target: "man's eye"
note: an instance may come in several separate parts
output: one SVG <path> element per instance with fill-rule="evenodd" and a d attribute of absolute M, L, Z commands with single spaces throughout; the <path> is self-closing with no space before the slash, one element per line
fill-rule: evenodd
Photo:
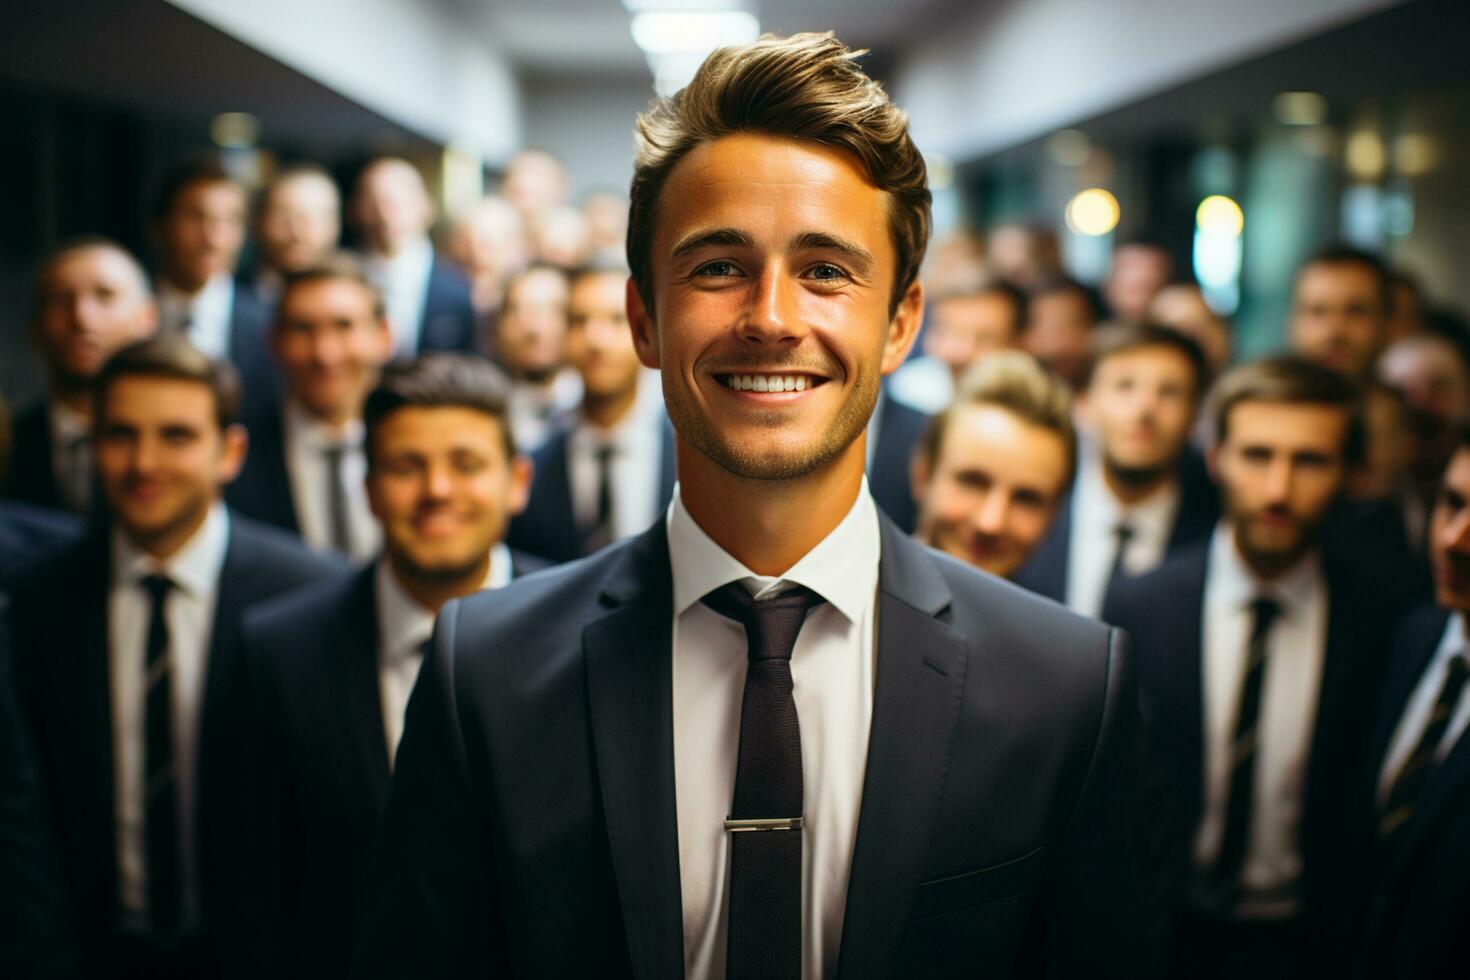
<path fill-rule="evenodd" d="M 835 281 L 847 278 L 847 274 L 840 267 L 827 263 L 821 263 L 812 267 L 810 274 L 812 278 L 823 281 Z"/>
<path fill-rule="evenodd" d="M 696 271 L 696 275 L 707 277 L 728 277 L 736 274 L 736 268 L 732 262 L 725 260 L 718 260 L 705 264 Z"/>

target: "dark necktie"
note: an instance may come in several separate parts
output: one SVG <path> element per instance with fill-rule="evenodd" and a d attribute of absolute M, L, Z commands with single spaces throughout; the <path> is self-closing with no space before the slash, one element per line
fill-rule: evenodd
<path fill-rule="evenodd" d="M 1457 655 L 1450 660 L 1441 689 L 1418 742 L 1399 770 L 1392 783 L 1380 822 L 1380 835 L 1387 839 L 1408 823 L 1418 796 L 1433 769 L 1433 761 L 1458 704 L 1470 671 L 1464 656 Z"/>
<path fill-rule="evenodd" d="M 1270 628 L 1281 612 L 1279 604 L 1269 598 L 1256 598 L 1251 605 L 1253 620 L 1236 721 L 1231 740 L 1227 807 L 1220 847 L 1211 876 L 1214 885 L 1232 890 L 1237 887 L 1246 856 L 1252 812 L 1261 705 L 1266 667 L 1267 644 Z"/>
<path fill-rule="evenodd" d="M 144 800 L 146 867 L 149 910 L 154 933 L 159 936 L 172 935 L 180 925 L 183 899 L 182 858 L 180 851 L 180 816 L 171 718 L 172 662 L 168 624 L 165 613 L 167 598 L 175 584 L 162 575 L 148 575 L 141 583 L 151 602 L 146 646 Z"/>
<path fill-rule="evenodd" d="M 1108 600 L 1119 580 L 1126 576 L 1125 563 L 1128 547 L 1135 533 L 1131 525 L 1125 522 L 1120 522 L 1114 527 L 1115 548 L 1103 594 L 1103 610 L 1107 608 Z"/>
<path fill-rule="evenodd" d="M 612 514 L 613 510 L 611 480 L 611 466 L 615 451 L 614 446 L 602 445 L 596 451 L 596 460 L 598 467 L 597 504 L 596 519 L 594 525 L 589 529 L 584 537 L 584 554 L 590 554 L 612 543 Z"/>
<path fill-rule="evenodd" d="M 790 663 L 793 647 L 808 611 L 825 600 L 802 587 L 758 603 L 740 583 L 732 583 L 705 596 L 704 603 L 720 614 L 743 624 L 747 633 L 748 666 L 742 702 L 735 788 L 726 830 L 731 833 L 726 980 L 799 980 L 801 973 L 801 894 L 803 787 L 800 731 L 794 698 Z"/>
<path fill-rule="evenodd" d="M 343 554 L 350 554 L 352 542 L 348 513 L 348 502 L 346 496 L 346 483 L 343 469 L 346 447 L 339 444 L 326 447 L 323 452 L 328 472 L 328 501 L 331 538 L 330 542 L 332 549 Z"/>

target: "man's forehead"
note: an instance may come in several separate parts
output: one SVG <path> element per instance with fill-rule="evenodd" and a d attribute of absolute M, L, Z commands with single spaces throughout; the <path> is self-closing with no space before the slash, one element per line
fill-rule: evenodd
<path fill-rule="evenodd" d="M 1275 443 L 1314 440 L 1317 436 L 1326 441 L 1337 441 L 1349 420 L 1348 410 L 1340 406 L 1311 402 L 1261 401 L 1243 401 L 1230 409 L 1229 424 L 1229 437 L 1234 441 L 1247 440 L 1258 443 Z"/>

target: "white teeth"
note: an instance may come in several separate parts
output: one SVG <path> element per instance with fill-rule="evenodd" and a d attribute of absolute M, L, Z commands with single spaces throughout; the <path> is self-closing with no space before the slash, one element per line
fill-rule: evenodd
<path fill-rule="evenodd" d="M 796 391 L 804 391 L 813 386 L 811 380 L 806 375 L 727 375 L 723 380 L 728 387 L 738 391 L 771 392 Z"/>

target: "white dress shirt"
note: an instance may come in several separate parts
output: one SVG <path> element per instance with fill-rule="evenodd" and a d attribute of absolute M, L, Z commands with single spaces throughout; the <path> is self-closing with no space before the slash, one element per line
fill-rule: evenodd
<path fill-rule="evenodd" d="M 650 390 L 655 386 L 646 375 L 640 381 L 637 401 L 624 419 L 611 429 L 602 430 L 580 419 L 568 437 L 568 465 L 574 517 L 579 527 L 592 527 L 596 522 L 600 472 L 598 453 L 603 446 L 611 447 L 610 475 L 612 539 L 616 540 L 646 531 L 660 516 L 659 483 L 663 464 L 662 455 L 664 415 L 662 404 Z"/>
<path fill-rule="evenodd" d="M 1259 721 L 1250 833 L 1241 877 L 1245 893 L 1234 913 L 1244 919 L 1283 919 L 1295 914 L 1298 904 L 1297 887 L 1301 870 L 1299 840 L 1306 773 L 1309 764 L 1326 650 L 1328 623 L 1328 592 L 1316 552 L 1270 583 L 1258 580 L 1239 555 L 1229 523 L 1220 523 L 1210 544 L 1203 610 L 1202 664 L 1205 749 L 1205 804 L 1194 847 L 1195 860 L 1201 869 L 1211 867 L 1220 849 L 1228 804 L 1231 748 L 1240 705 L 1253 618 L 1250 603 L 1259 596 L 1275 599 L 1281 610 L 1268 635 Z"/>
<path fill-rule="evenodd" d="M 1123 569 L 1130 575 L 1140 575 L 1157 566 L 1164 558 L 1180 505 L 1180 493 L 1177 481 L 1171 480 L 1144 500 L 1131 505 L 1120 503 L 1106 484 L 1101 463 L 1096 454 L 1079 454 L 1080 464 L 1071 505 L 1071 519 L 1068 543 L 1067 606 L 1084 615 L 1096 618 L 1101 615 L 1117 546 L 1116 528 L 1124 522 L 1132 529 L 1132 536 L 1124 552 Z"/>
<path fill-rule="evenodd" d="M 343 445 L 343 485 L 347 506 L 348 527 L 351 544 L 347 554 L 354 560 L 364 560 L 377 553 L 381 532 L 368 504 L 364 482 L 367 466 L 364 445 L 365 432 L 361 420 L 352 420 L 343 431 L 339 432 L 312 416 L 295 399 L 287 398 L 282 412 L 284 456 L 293 503 L 302 539 L 310 547 L 320 550 L 332 550 L 332 532 L 329 464 L 325 453 L 332 446 Z"/>
<path fill-rule="evenodd" d="M 148 905 L 144 788 L 146 701 L 146 649 L 152 602 L 140 583 L 149 574 L 162 574 L 175 583 L 165 602 L 171 672 L 171 716 L 182 842 L 185 918 L 197 919 L 199 904 L 194 809 L 199 722 L 220 577 L 230 538 L 228 512 L 216 503 L 195 535 L 173 556 L 161 563 L 138 548 L 118 529 L 112 533 L 112 569 L 108 614 L 109 668 L 114 776 L 115 829 L 121 905 L 129 925 L 146 929 Z"/>
<path fill-rule="evenodd" d="M 379 641 L 378 657 L 380 702 L 390 770 L 394 761 L 404 725 L 404 713 L 423 659 L 423 646 L 431 638 L 436 615 L 418 603 L 401 585 L 385 557 L 376 562 L 374 583 Z M 512 579 L 511 553 L 505 543 L 496 543 L 490 553 L 490 564 L 481 589 L 501 588 Z"/>
<path fill-rule="evenodd" d="M 1452 611 L 1434 655 L 1406 703 L 1391 741 L 1379 779 L 1379 803 L 1386 803 L 1390 789 L 1399 772 L 1420 741 L 1441 691 L 1453 658 L 1470 656 L 1463 615 Z M 1444 760 L 1470 725 L 1470 695 L 1462 689 L 1458 702 L 1452 709 L 1449 723 L 1434 755 L 1435 765 Z"/>
<path fill-rule="evenodd" d="M 167 330 L 184 332 L 191 344 L 213 359 L 227 359 L 230 355 L 230 324 L 235 288 L 234 280 L 229 273 L 222 272 L 213 277 L 196 293 L 191 296 L 166 280 L 159 282 L 157 292 L 162 327 Z"/>
<path fill-rule="evenodd" d="M 51 464 L 56 483 L 67 506 L 76 512 L 86 512 L 91 504 L 93 481 L 93 461 L 91 420 L 62 402 L 51 400 L 48 404 L 48 415 L 52 448 Z"/>
<path fill-rule="evenodd" d="M 362 259 L 365 276 L 382 292 L 396 358 L 411 359 L 419 352 L 423 316 L 434 257 L 433 245 L 426 236 L 406 245 L 396 256 L 367 255 Z"/>
<path fill-rule="evenodd" d="M 744 628 L 701 604 L 704 594 L 739 580 L 759 599 L 775 595 L 793 583 L 807 587 L 828 601 L 811 611 L 795 643 L 791 665 L 800 728 L 803 774 L 802 975 L 805 980 L 821 980 L 834 974 L 840 945 L 851 859 L 860 811 L 873 702 L 880 539 L 877 512 L 865 482 L 844 521 L 779 579 L 756 575 L 716 544 L 692 519 L 676 490 L 666 518 L 673 582 L 672 683 L 677 820 L 686 975 L 693 980 L 720 980 L 725 974 L 729 839 L 723 825 L 733 798 L 742 699 L 748 659 Z"/>

